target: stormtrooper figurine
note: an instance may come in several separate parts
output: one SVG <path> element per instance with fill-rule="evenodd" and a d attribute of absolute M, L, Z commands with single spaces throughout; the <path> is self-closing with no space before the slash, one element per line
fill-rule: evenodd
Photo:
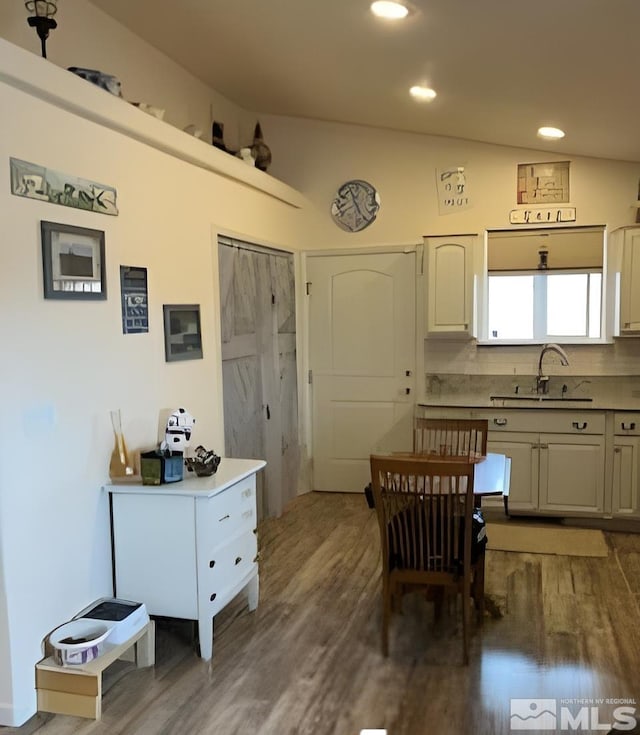
<path fill-rule="evenodd" d="M 185 449 L 189 446 L 195 418 L 184 408 L 178 408 L 170 414 L 166 426 L 165 437 L 160 447 L 162 452 L 170 454 L 177 452 L 184 453 Z"/>

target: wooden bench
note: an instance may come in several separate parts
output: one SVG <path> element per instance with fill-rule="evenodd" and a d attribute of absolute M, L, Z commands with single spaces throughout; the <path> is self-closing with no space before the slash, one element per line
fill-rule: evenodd
<path fill-rule="evenodd" d="M 140 668 L 155 665 L 155 621 L 149 621 L 144 627 L 127 640 L 120 644 L 109 644 L 108 639 L 103 645 L 103 649 L 99 656 L 88 663 L 76 666 L 64 666 L 57 664 L 53 656 L 48 656 L 36 664 L 36 677 L 37 705 L 39 711 L 89 718 L 100 720 L 102 712 L 102 672 L 117 659 L 132 661 Z"/>

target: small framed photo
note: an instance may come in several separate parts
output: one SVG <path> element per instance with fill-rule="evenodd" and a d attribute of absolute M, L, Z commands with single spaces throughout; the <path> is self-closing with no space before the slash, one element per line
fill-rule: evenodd
<path fill-rule="evenodd" d="M 99 300 L 107 299 L 105 264 L 105 237 L 103 231 L 45 221 L 41 221 L 44 297 L 52 299 Z"/>
<path fill-rule="evenodd" d="M 165 357 L 167 362 L 175 361 L 199 359 L 203 358 L 200 312 L 200 305 L 163 305 L 164 319 Z"/>

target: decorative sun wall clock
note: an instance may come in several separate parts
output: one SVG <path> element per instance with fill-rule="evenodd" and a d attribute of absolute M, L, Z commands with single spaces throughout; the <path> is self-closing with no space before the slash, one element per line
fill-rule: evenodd
<path fill-rule="evenodd" d="M 334 221 L 340 228 L 348 232 L 356 232 L 364 229 L 374 221 L 380 208 L 380 196 L 374 187 L 366 181 L 360 180 L 350 180 L 340 186 L 331 204 L 331 214 Z"/>

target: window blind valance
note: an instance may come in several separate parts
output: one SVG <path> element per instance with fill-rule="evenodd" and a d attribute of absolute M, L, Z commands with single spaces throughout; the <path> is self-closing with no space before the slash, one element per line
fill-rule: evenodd
<path fill-rule="evenodd" d="M 604 234 L 604 226 L 579 228 L 553 228 L 519 231 L 494 231 L 488 233 L 488 271 L 532 271 L 541 270 L 538 265 L 545 256 L 541 256 L 540 251 L 546 251 L 547 270 L 588 269 L 601 269 L 603 264 Z"/>

